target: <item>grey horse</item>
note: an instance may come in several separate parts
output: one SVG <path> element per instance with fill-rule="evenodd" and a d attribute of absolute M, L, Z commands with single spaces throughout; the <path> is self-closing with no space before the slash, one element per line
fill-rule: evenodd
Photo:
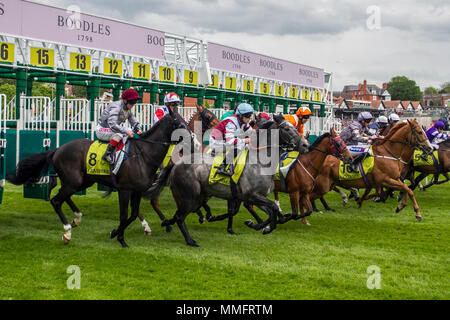
<path fill-rule="evenodd" d="M 274 190 L 273 176 L 276 170 L 271 163 L 263 163 L 260 156 L 263 151 L 270 157 L 274 151 L 277 156 L 287 147 L 293 148 L 299 144 L 300 138 L 294 127 L 287 123 L 282 116 L 274 115 L 274 121 L 266 121 L 257 124 L 259 129 L 250 137 L 253 142 L 249 145 L 255 152 L 256 156 L 250 161 L 251 153 L 247 153 L 247 163 L 234 190 L 228 186 L 217 183 L 210 185 L 209 180 L 210 171 L 212 166 L 212 157 L 204 154 L 202 163 L 186 163 L 186 158 L 182 158 L 180 162 L 163 170 L 158 178 L 148 192 L 151 196 L 156 196 L 165 184 L 167 178 L 177 205 L 177 210 L 173 218 L 163 222 L 163 226 L 177 223 L 188 245 L 198 247 L 197 243 L 191 238 L 185 223 L 185 218 L 189 213 L 197 211 L 212 196 L 228 200 L 229 213 L 237 213 L 241 202 L 253 204 L 268 214 L 268 219 L 262 223 L 255 226 L 254 229 L 259 230 L 263 228 L 263 234 L 271 233 L 276 227 L 276 220 L 279 210 L 277 205 L 266 197 Z M 262 129 L 267 130 L 267 142 L 263 142 L 259 134 Z M 272 141 L 272 130 L 278 130 L 279 141 Z M 305 142 L 301 147 L 301 152 L 306 152 L 309 145 Z"/>

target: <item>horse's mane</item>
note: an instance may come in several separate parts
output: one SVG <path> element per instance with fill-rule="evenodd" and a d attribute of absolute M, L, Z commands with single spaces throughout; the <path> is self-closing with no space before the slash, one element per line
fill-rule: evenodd
<path fill-rule="evenodd" d="M 314 143 L 310 146 L 309 147 L 309 151 L 313 151 L 322 141 L 323 139 L 328 138 L 332 135 L 328 132 L 326 132 L 316 139 Z"/>
<path fill-rule="evenodd" d="M 409 123 L 405 122 L 399 122 L 393 126 L 389 131 L 387 135 L 385 136 L 383 140 L 378 140 L 372 145 L 381 145 L 383 144 L 395 134 L 402 128 Z"/>
<path fill-rule="evenodd" d="M 152 126 L 151 125 L 150 129 L 142 133 L 140 136 L 141 139 L 144 139 L 148 137 L 153 134 L 160 125 L 162 121 L 167 117 L 165 115 L 164 117 Z"/>
<path fill-rule="evenodd" d="M 439 143 L 438 142 L 439 147 L 445 147 L 443 146 L 448 147 L 450 147 L 450 139 L 448 139 L 443 141 Z"/>

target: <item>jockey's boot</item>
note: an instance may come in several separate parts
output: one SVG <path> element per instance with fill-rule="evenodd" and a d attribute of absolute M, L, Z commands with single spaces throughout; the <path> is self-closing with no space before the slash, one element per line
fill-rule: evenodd
<path fill-rule="evenodd" d="M 227 172 L 226 166 L 227 166 L 225 159 L 224 160 L 218 168 L 217 166 L 217 170 L 216 174 L 220 174 L 228 176 L 232 176 L 232 172 L 231 174 L 228 170 Z"/>
<path fill-rule="evenodd" d="M 104 160 L 110 164 L 114 164 L 114 161 L 113 154 L 115 150 L 116 146 L 111 145 L 113 144 L 108 144 L 107 150 L 106 151 L 102 158 Z"/>
<path fill-rule="evenodd" d="M 360 161 L 364 158 L 364 154 L 360 154 L 356 156 L 349 165 L 348 167 L 351 172 L 353 172 L 358 173 L 359 171 L 358 165 Z"/>

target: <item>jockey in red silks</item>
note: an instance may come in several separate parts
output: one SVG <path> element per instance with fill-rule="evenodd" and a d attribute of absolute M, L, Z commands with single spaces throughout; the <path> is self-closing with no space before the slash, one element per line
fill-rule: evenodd
<path fill-rule="evenodd" d="M 96 132 L 98 139 L 102 141 L 109 141 L 109 142 L 106 152 L 102 158 L 102 159 L 113 165 L 113 153 L 116 147 L 125 136 L 133 137 L 134 133 L 141 134 L 141 124 L 136 119 L 131 111 L 138 99 L 141 99 L 136 90 L 132 89 L 128 89 L 123 92 L 121 100 L 110 103 L 104 110 L 98 121 Z M 132 128 L 126 128 L 121 126 L 127 119 Z"/>

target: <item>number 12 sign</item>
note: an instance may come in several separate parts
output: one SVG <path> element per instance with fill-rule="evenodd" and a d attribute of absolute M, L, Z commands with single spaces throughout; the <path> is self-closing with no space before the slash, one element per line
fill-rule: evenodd
<path fill-rule="evenodd" d="M 122 76 L 122 70 L 123 72 L 122 65 L 122 60 L 115 59 L 109 58 L 104 58 L 103 67 L 103 73 L 108 75 L 121 76 Z"/>

